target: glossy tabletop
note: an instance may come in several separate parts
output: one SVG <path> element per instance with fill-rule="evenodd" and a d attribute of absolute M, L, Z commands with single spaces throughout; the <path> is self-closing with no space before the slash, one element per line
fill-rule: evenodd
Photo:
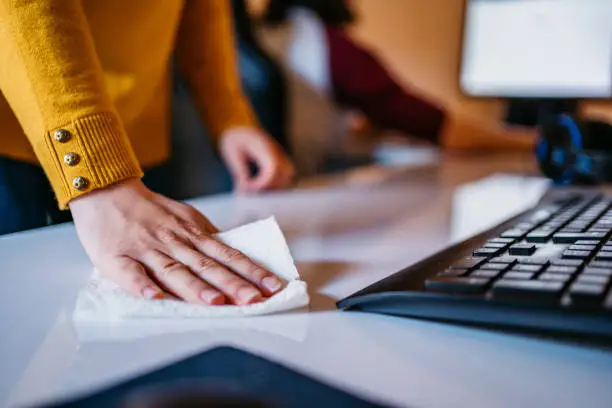
<path fill-rule="evenodd" d="M 80 247 L 73 226 L 67 225 L 0 237 L 0 406 L 20 406 L 96 389 L 218 345 L 232 345 L 259 354 L 355 394 L 395 406 L 432 407 L 612 407 L 612 351 L 539 338 L 417 320 L 336 310 L 334 302 L 451 244 L 505 219 L 536 202 L 547 185 L 544 180 L 523 176 L 537 174 L 531 156 L 497 155 L 452 157 L 413 168 L 366 168 L 322 180 L 308 180 L 292 191 L 250 197 L 216 196 L 191 201 L 223 230 L 275 214 L 286 236 L 300 272 L 309 285 L 312 301 L 309 309 L 281 315 L 229 320 L 148 321 L 99 325 L 74 325 L 70 317 L 77 292 L 91 273 L 90 263 Z"/>

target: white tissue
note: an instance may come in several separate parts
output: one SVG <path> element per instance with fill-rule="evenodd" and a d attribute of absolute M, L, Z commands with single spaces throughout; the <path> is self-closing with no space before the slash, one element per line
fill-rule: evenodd
<path fill-rule="evenodd" d="M 228 305 L 218 306 L 196 305 L 173 299 L 149 300 L 133 296 L 95 271 L 87 285 L 79 292 L 72 320 L 79 322 L 89 322 L 149 318 L 222 318 L 239 317 L 269 314 L 295 309 L 308 305 L 309 301 L 306 283 L 301 280 L 284 237 L 275 219 L 271 217 L 217 235 L 218 239 L 230 246 L 237 249 L 262 266 L 287 281 L 286 287 L 277 294 L 262 302 L 243 306 Z"/>

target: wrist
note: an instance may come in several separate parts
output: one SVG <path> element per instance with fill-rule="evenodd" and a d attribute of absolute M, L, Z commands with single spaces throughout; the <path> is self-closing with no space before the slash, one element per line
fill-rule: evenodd
<path fill-rule="evenodd" d="M 141 178 L 131 177 L 121 180 L 118 182 L 99 189 L 93 190 L 85 194 L 83 194 L 71 200 L 68 204 L 69 209 L 72 211 L 81 207 L 87 206 L 91 203 L 98 203 L 102 201 L 113 201 L 119 197 L 132 196 L 136 194 L 140 194 L 144 191 L 149 191 L 144 185 L 140 179 Z"/>

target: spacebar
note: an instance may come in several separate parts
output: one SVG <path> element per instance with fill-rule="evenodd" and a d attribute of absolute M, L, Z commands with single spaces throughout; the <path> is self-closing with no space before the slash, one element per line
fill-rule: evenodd
<path fill-rule="evenodd" d="M 491 293 L 495 299 L 529 299 L 549 301 L 558 301 L 565 282 L 551 281 L 546 281 L 524 280 L 526 281 L 507 279 L 502 279 L 494 283 Z"/>

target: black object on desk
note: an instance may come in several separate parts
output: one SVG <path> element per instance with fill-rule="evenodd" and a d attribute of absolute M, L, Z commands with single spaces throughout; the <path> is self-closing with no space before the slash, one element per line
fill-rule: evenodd
<path fill-rule="evenodd" d="M 601 195 L 595 190 L 583 188 L 558 188 L 550 191 L 538 205 L 522 214 L 487 231 L 402 270 L 338 302 L 339 309 L 395 315 L 548 334 L 553 334 L 612 343 L 612 196 Z"/>
<path fill-rule="evenodd" d="M 231 347 L 219 347 L 185 359 L 181 361 L 102 391 L 84 397 L 48 406 L 56 408 L 82 407 L 93 408 L 152 408 L 205 407 L 209 408 L 226 407 L 243 408 L 318 407 L 338 407 L 375 408 L 383 406 L 363 400 L 263 358 Z"/>
<path fill-rule="evenodd" d="M 536 151 L 536 156 L 543 173 L 559 184 L 597 184 L 612 181 L 612 124 L 596 120 L 583 119 L 565 114 L 551 116 L 542 122 L 539 131 L 540 138 Z"/>

